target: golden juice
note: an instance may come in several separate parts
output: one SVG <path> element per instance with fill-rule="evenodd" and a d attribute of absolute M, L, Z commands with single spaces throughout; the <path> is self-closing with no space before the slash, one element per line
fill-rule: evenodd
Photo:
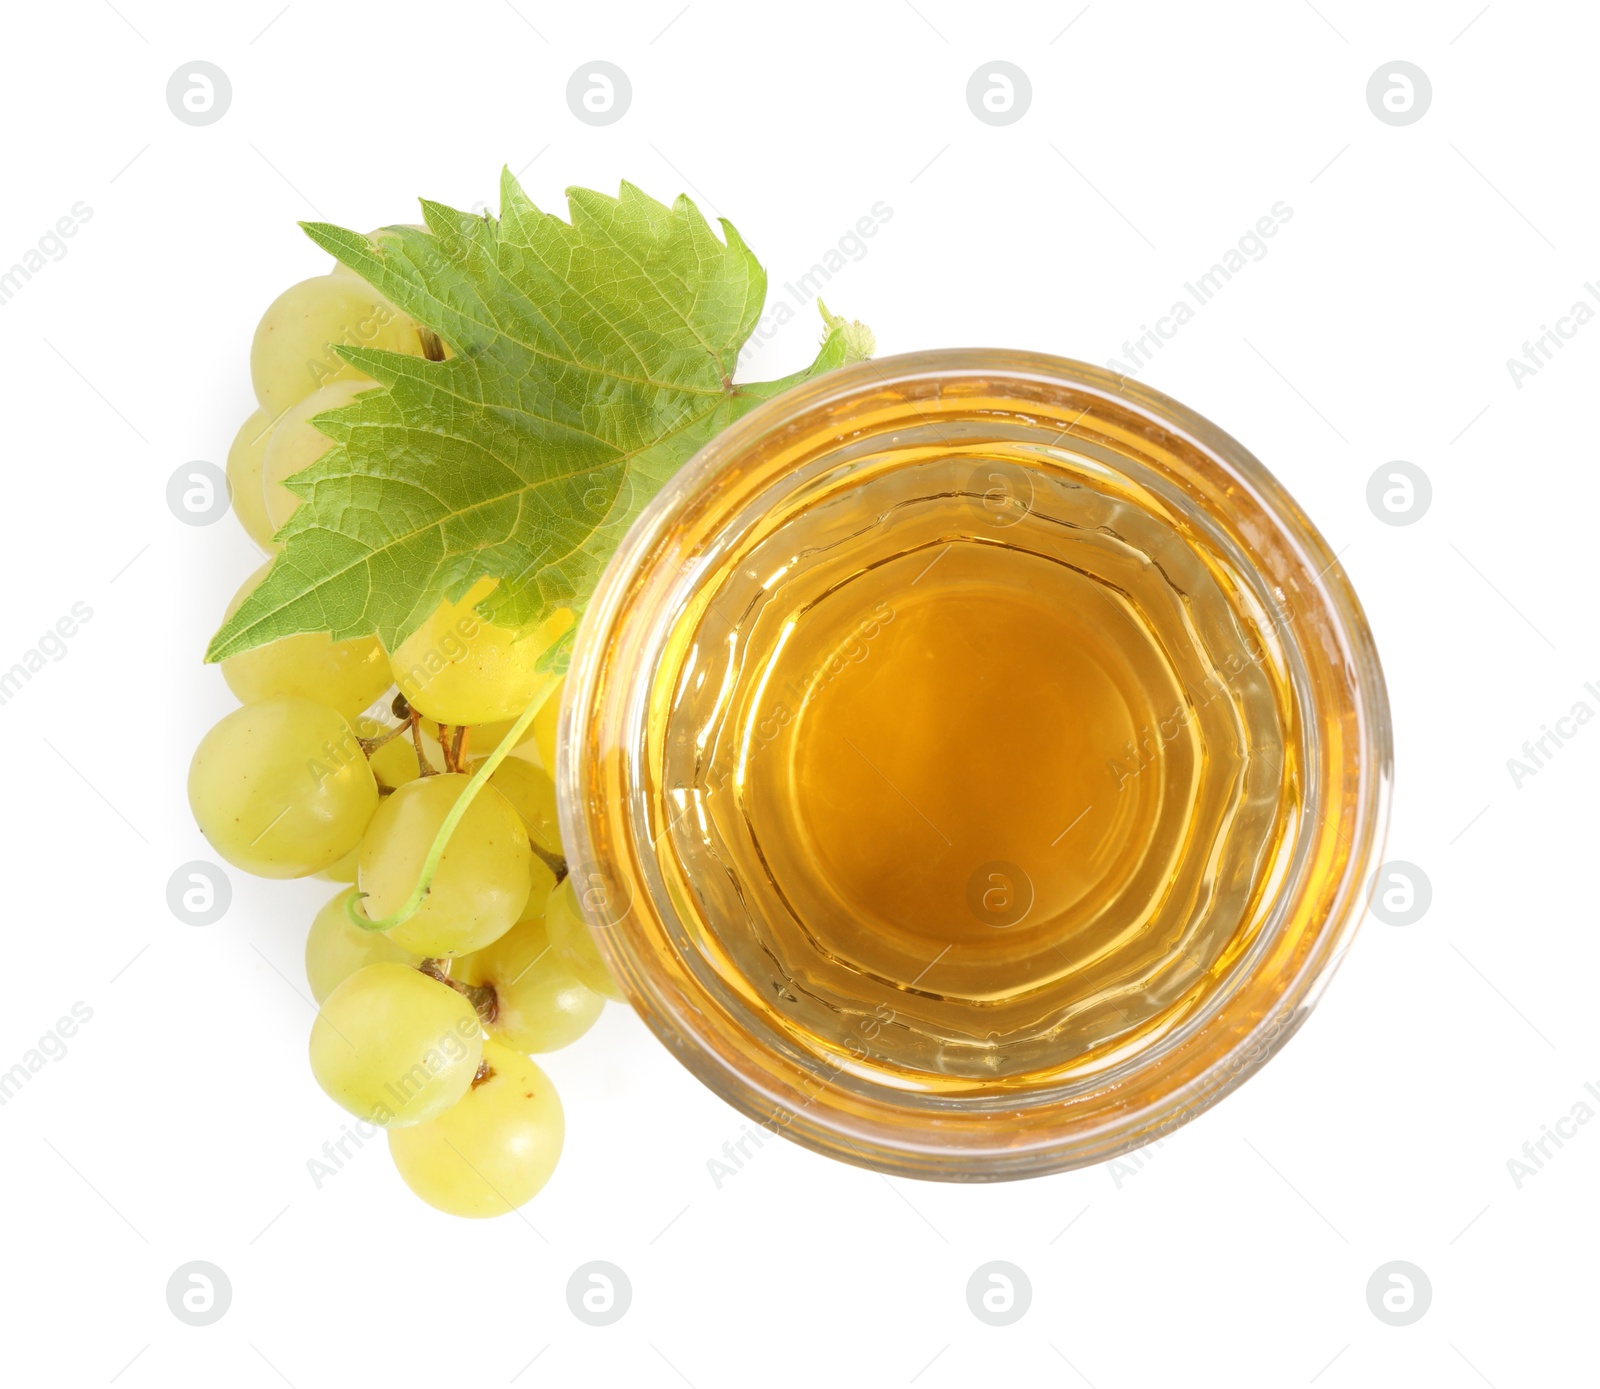
<path fill-rule="evenodd" d="M 1172 400 L 1083 364 L 1021 353 L 955 350 L 854 365 L 768 402 L 713 441 L 656 499 L 619 548 L 582 623 L 562 709 L 561 817 L 585 916 L 628 998 L 684 1064 L 758 1123 L 842 1159 L 917 1176 L 988 1181 L 1094 1162 L 1160 1135 L 1216 1100 L 1283 1044 L 1307 1014 L 1360 918 L 1381 844 L 1391 760 L 1387 702 L 1369 631 L 1337 561 L 1292 499 L 1238 443 Z"/>
<path fill-rule="evenodd" d="M 700 583 L 708 601 L 688 643 L 683 681 L 659 729 L 663 744 L 690 754 L 667 771 L 685 809 L 669 831 L 696 878 L 737 882 L 744 928 L 719 934 L 728 962 L 779 1024 L 815 1044 L 912 1075 L 998 1080 L 1048 1070 L 1194 1002 L 1236 941 L 1271 847 L 1290 775 L 1268 647 L 1273 635 L 1187 543 L 1109 484 L 992 444 L 910 460 L 807 511 Z"/>

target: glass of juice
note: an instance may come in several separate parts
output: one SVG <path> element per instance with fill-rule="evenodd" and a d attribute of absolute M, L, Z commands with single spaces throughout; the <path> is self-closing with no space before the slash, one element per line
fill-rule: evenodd
<path fill-rule="evenodd" d="M 1361 920 L 1382 844 L 1393 758 L 1387 700 L 1371 633 L 1340 565 L 1295 501 L 1239 443 L 1190 410 L 1146 387 L 1078 362 L 1022 352 L 952 349 L 870 361 L 831 373 L 759 406 L 702 450 L 656 497 L 620 546 L 582 624 L 562 706 L 558 786 L 574 887 L 602 953 L 637 1011 L 690 1070 L 763 1128 L 849 1162 L 923 1178 L 993 1181 L 1095 1163 L 1160 1137 L 1228 1092 L 1282 1045 L 1305 1018 Z"/>

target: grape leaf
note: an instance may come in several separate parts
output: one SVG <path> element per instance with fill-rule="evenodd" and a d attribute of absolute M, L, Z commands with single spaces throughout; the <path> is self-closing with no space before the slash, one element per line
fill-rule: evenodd
<path fill-rule="evenodd" d="M 692 202 L 681 195 L 670 209 L 624 182 L 618 197 L 568 189 L 570 222 L 537 210 L 508 171 L 502 174 L 500 220 L 422 202 L 427 229 L 386 227 L 376 241 L 325 223 L 303 224 L 307 234 L 448 346 L 451 355 L 440 361 L 351 345 L 336 351 L 379 385 L 312 422 L 336 444 L 286 485 L 304 500 L 277 535 L 283 546 L 266 577 L 212 639 L 205 659 L 213 662 L 296 632 L 329 632 L 336 640 L 375 634 L 391 652 L 446 598 L 455 601 L 482 576 L 500 580 L 478 612 L 502 626 L 532 626 L 562 607 L 580 613 L 628 526 L 676 469 L 715 434 L 760 402 L 805 379 L 872 354 L 871 331 L 821 310 L 826 332 L 814 362 L 791 377 L 763 383 L 733 383 L 736 359 L 761 314 L 766 274 L 730 222 L 720 242 Z M 566 668 L 565 642 L 548 657 L 551 669 Z"/>

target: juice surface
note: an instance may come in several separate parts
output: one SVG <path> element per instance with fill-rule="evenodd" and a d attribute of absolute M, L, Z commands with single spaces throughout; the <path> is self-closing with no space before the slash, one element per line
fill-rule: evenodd
<path fill-rule="evenodd" d="M 1204 992 L 1248 934 L 1261 865 L 1278 836 L 1288 774 L 1268 626 L 1236 598 L 1225 570 L 1136 499 L 1052 473 L 1017 481 L 1019 459 L 928 458 L 790 519 L 715 586 L 666 735 L 683 751 L 686 814 L 671 832 L 718 931 L 718 958 L 776 1028 L 908 1077 L 1030 1078 L 1162 1021 Z"/>
<path fill-rule="evenodd" d="M 865 603 L 867 619 L 841 644 L 819 612 L 787 643 L 776 677 L 823 668 L 798 705 L 791 758 L 781 767 L 761 766 L 752 778 L 751 813 L 772 819 L 773 854 L 824 944 L 865 964 L 884 958 L 886 943 L 931 960 L 949 948 L 996 958 L 995 989 L 1006 987 L 1004 958 L 1014 955 L 1018 936 L 1090 954 L 1116 925 L 1095 919 L 1113 885 L 1126 880 L 1152 848 L 1159 778 L 1118 788 L 1112 766 L 1177 703 L 1178 691 L 1151 649 L 1151 636 L 1118 596 L 1053 559 L 968 540 L 875 569 L 839 607 Z M 1162 760 L 1192 762 L 1192 739 L 1183 731 L 1185 747 L 1163 749 Z"/>

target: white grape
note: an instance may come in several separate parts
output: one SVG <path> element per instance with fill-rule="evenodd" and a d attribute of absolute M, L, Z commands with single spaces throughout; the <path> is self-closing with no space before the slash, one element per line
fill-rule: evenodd
<path fill-rule="evenodd" d="M 316 878 L 339 883 L 352 884 L 356 882 L 359 865 L 359 843 L 335 863 L 315 874 Z"/>
<path fill-rule="evenodd" d="M 347 275 L 324 275 L 296 283 L 271 303 L 256 329 L 250 356 L 251 379 L 260 405 L 273 420 L 317 390 L 336 380 L 367 378 L 336 355 L 334 345 L 377 348 L 415 356 L 425 355 L 420 328 L 362 279 Z"/>
<path fill-rule="evenodd" d="M 572 878 L 570 874 L 551 895 L 546 908 L 545 923 L 550 943 L 579 980 L 591 990 L 608 998 L 622 1000 L 624 996 L 600 953 L 578 906 Z"/>
<path fill-rule="evenodd" d="M 572 625 L 572 613 L 562 608 L 534 629 L 522 633 L 490 622 L 477 614 L 476 608 L 496 587 L 498 580 L 487 578 L 479 579 L 458 602 L 444 602 L 392 653 L 391 666 L 396 683 L 414 710 L 447 725 L 470 725 L 517 719 L 529 704 L 545 696 L 558 679 L 537 669 L 540 660 L 552 644 Z"/>
<path fill-rule="evenodd" d="M 374 388 L 373 383 L 364 379 L 336 381 L 312 393 L 285 412 L 272 434 L 264 456 L 261 479 L 263 506 L 273 534 L 279 530 L 305 500 L 283 485 L 286 479 L 308 468 L 334 446 L 334 441 L 310 423 L 313 417 L 349 404 L 357 395 Z"/>
<path fill-rule="evenodd" d="M 493 991 L 494 1013 L 486 1025 L 491 1036 L 519 1051 L 541 1053 L 563 1048 L 584 1034 L 600 1016 L 606 1000 L 581 982 L 566 959 L 550 945 L 542 913 L 528 915 L 498 940 L 460 961 L 452 970 L 456 978 Z"/>
<path fill-rule="evenodd" d="M 548 856 L 560 859 L 563 855 L 558 821 L 556 791 L 549 772 L 518 756 L 507 756 L 490 777 L 489 784 L 506 796 L 521 817 L 533 843 Z"/>
<path fill-rule="evenodd" d="M 389 931 L 396 943 L 421 956 L 453 958 L 478 950 L 506 932 L 520 918 L 530 894 L 533 857 L 522 822 L 507 800 L 491 786 L 480 787 L 445 848 L 425 898 L 414 914 Z M 471 778 L 447 773 L 407 782 L 385 798 L 363 840 L 358 882 L 365 898 L 361 906 L 371 920 L 381 920 L 395 914 L 415 888 L 438 830 Z"/>
<path fill-rule="evenodd" d="M 554 779 L 557 771 L 557 729 L 566 680 L 564 676 L 554 687 L 535 717 L 532 725 L 537 748 L 545 768 Z"/>
<path fill-rule="evenodd" d="M 333 866 L 359 842 L 379 803 L 376 782 L 351 726 L 336 710 L 300 696 L 277 696 L 244 706 L 225 717 L 200 740 L 187 776 L 190 805 L 203 835 L 227 862 L 263 877 L 303 877 Z"/>
<path fill-rule="evenodd" d="M 526 1203 L 544 1187 L 558 1162 L 564 1138 L 564 1116 L 558 1096 L 545 1073 L 528 1058 L 489 1039 L 483 1045 L 483 1073 L 459 1102 L 430 1123 L 389 1131 L 389 1147 L 398 1172 L 411 1190 L 427 1203 L 450 1215 L 479 1218 L 504 1214 Z"/>
<path fill-rule="evenodd" d="M 340 892 L 318 911 L 308 933 L 304 956 L 307 979 L 316 1003 L 322 1004 L 340 983 L 367 965 L 384 962 L 416 966 L 421 959 L 396 945 L 385 933 L 364 929 L 351 922 L 346 908 L 356 894 L 353 887 Z"/>
<path fill-rule="evenodd" d="M 220 662 L 224 679 L 240 702 L 249 703 L 277 695 L 299 695 L 325 703 L 352 720 L 390 686 L 388 659 L 376 637 L 366 636 L 334 642 L 327 633 L 298 633 L 242 652 Z M 271 567 L 269 562 L 248 577 L 228 605 L 224 618 L 231 618 L 250 593 L 261 583 Z"/>
<path fill-rule="evenodd" d="M 388 1128 L 423 1123 L 445 1112 L 466 1093 L 482 1059 L 482 1038 L 477 1014 L 461 992 L 397 961 L 366 965 L 340 982 L 323 1002 L 312 1029 L 309 1052 L 314 1077 L 330 1097 L 359 1118 Z"/>
<path fill-rule="evenodd" d="M 269 555 L 279 548 L 272 540 L 273 527 L 267 517 L 261 480 L 264 456 L 273 431 L 272 421 L 265 411 L 258 409 L 248 417 L 237 433 L 228 453 L 226 468 L 232 510 L 249 537 Z"/>

